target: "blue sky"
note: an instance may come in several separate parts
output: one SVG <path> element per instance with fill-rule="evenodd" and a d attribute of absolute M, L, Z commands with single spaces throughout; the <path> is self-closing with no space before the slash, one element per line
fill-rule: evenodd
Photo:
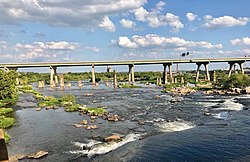
<path fill-rule="evenodd" d="M 0 58 L 2 63 L 35 62 L 78 61 L 121 60 L 169 59 L 180 58 L 181 53 L 189 51 L 192 58 L 244 57 L 250 55 L 250 13 L 249 8 L 250 4 L 250 0 L 166 0 L 162 1 L 152 0 L 110 0 L 106 1 L 96 0 L 0 0 Z"/>

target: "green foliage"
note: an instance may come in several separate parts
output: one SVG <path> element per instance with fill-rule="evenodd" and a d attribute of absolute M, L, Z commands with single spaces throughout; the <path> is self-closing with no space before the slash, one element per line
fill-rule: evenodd
<path fill-rule="evenodd" d="M 16 79 L 18 76 L 16 72 L 14 71 L 6 71 L 0 70 L 0 100 L 10 99 L 14 99 L 14 103 L 17 100 L 18 96 L 18 92 L 16 86 Z"/>
<path fill-rule="evenodd" d="M 96 116 L 105 114 L 107 111 L 103 108 L 87 108 L 83 109 L 84 112 L 90 114 L 91 115 L 95 115 Z"/>
<path fill-rule="evenodd" d="M 13 109 L 11 108 L 0 108 L 0 115 L 4 115 L 10 113 L 14 112 L 13 111 Z"/>
<path fill-rule="evenodd" d="M 75 102 L 75 96 L 70 94 L 65 94 L 67 95 L 63 95 L 60 99 L 61 102 Z"/>
<path fill-rule="evenodd" d="M 220 83 L 224 89 L 236 88 L 240 88 L 242 89 L 248 86 L 250 86 L 250 77 L 247 75 L 236 73 L 238 74 L 232 74 L 230 78 L 225 79 L 225 81 Z"/>
<path fill-rule="evenodd" d="M 164 87 L 165 91 L 168 91 L 173 88 L 180 87 L 184 84 L 178 83 L 173 83 L 171 84 L 165 84 Z"/>
<path fill-rule="evenodd" d="M 4 139 L 6 144 L 8 144 L 10 141 L 11 137 L 4 129 Z"/>
<path fill-rule="evenodd" d="M 80 104 L 73 103 L 73 104 L 66 107 L 65 106 L 65 111 L 68 112 L 72 112 L 77 111 L 80 106 Z"/>
<path fill-rule="evenodd" d="M 6 117 L 4 116 L 0 116 L 0 128 L 9 128 L 10 127 L 15 123 L 15 119 L 13 118 Z"/>

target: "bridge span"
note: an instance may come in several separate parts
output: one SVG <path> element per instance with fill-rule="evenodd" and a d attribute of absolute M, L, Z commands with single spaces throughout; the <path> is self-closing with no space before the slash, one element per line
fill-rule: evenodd
<path fill-rule="evenodd" d="M 167 83 L 168 77 L 167 78 L 169 72 L 169 82 L 173 82 L 172 67 L 173 64 L 190 63 L 195 63 L 197 66 L 196 81 L 200 80 L 199 79 L 199 72 L 201 65 L 205 65 L 206 76 L 206 80 L 210 80 L 208 65 L 211 63 L 218 63 L 227 62 L 229 65 L 229 78 L 231 75 L 234 64 L 238 64 L 240 68 L 242 73 L 244 73 L 243 64 L 244 63 L 248 61 L 250 61 L 250 57 L 244 57 L 240 58 L 208 58 L 186 59 L 175 59 L 153 60 L 132 60 L 110 61 L 95 61 L 73 62 L 44 62 L 22 63 L 0 63 L 0 68 L 11 69 L 16 70 L 20 68 L 29 68 L 50 67 L 51 73 L 51 80 L 53 80 L 53 77 L 57 75 L 56 72 L 57 67 L 81 66 L 91 66 L 92 68 L 92 82 L 95 83 L 95 72 L 94 67 L 97 66 L 101 66 L 124 65 L 128 65 L 129 82 L 132 83 L 134 82 L 134 66 L 137 65 L 160 64 L 164 65 L 163 66 L 163 84 Z M 167 71 L 167 66 L 169 71 L 168 73 Z"/>

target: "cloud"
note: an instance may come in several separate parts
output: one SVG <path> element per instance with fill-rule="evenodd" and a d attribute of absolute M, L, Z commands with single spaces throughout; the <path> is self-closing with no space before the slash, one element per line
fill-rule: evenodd
<path fill-rule="evenodd" d="M 173 29 L 170 30 L 173 32 L 177 32 L 184 27 L 184 26 L 180 20 L 181 19 L 177 16 L 171 13 L 161 14 L 162 9 L 163 11 L 163 5 L 164 7 L 165 3 L 161 1 L 155 6 L 157 7 L 151 10 L 153 11 L 147 11 L 145 8 L 141 7 L 132 11 L 134 14 L 136 20 L 142 22 L 147 22 L 150 27 L 154 28 L 162 26 L 169 26 Z"/>
<path fill-rule="evenodd" d="M 40 32 L 38 32 L 34 34 L 33 37 L 45 37 L 46 35 L 47 34 Z"/>
<path fill-rule="evenodd" d="M 120 24 L 125 28 L 131 28 L 135 27 L 135 22 L 129 20 L 123 19 L 120 21 Z"/>
<path fill-rule="evenodd" d="M 107 31 L 114 32 L 116 30 L 115 26 L 111 20 L 110 20 L 108 16 L 105 16 L 102 21 L 98 26 L 101 28 L 102 28 Z"/>
<path fill-rule="evenodd" d="M 206 15 L 203 17 L 205 22 L 203 25 L 205 28 L 210 29 L 214 29 L 226 27 L 243 26 L 244 26 L 248 23 L 249 19 L 250 18 L 245 17 L 241 18 L 243 17 L 235 18 L 231 16 L 226 16 L 215 18 L 214 18 L 210 15 Z"/>
<path fill-rule="evenodd" d="M 250 38 L 248 37 L 244 37 L 241 39 L 236 39 L 230 40 L 231 44 L 234 45 L 250 45 Z"/>
<path fill-rule="evenodd" d="M 13 25 L 21 24 L 24 22 L 37 22 L 46 24 L 52 26 L 74 27 L 87 28 L 93 28 L 100 27 L 106 30 L 111 31 L 115 31 L 109 20 L 108 16 L 138 8 L 144 5 L 148 0 L 110 0 L 106 1 L 94 0 L 74 0 L 74 2 L 71 0 L 48 0 L 44 1 L 32 0 L 18 0 L 20 1 L 12 0 L 5 0 L 0 2 L 0 24 L 15 24 Z"/>
<path fill-rule="evenodd" d="M 31 44 L 25 44 L 17 43 L 14 47 L 14 51 L 20 55 L 19 58 L 20 60 L 21 58 L 25 59 L 52 58 L 58 57 L 56 56 L 62 54 L 63 54 L 68 51 L 73 51 L 81 47 L 80 46 L 78 43 L 72 43 L 64 41 L 60 41 L 58 42 L 34 42 Z"/>
<path fill-rule="evenodd" d="M 211 44 L 210 42 L 204 41 L 195 42 L 193 41 L 189 41 L 182 39 L 178 37 L 162 37 L 155 34 L 147 34 L 149 35 L 142 36 L 134 35 L 130 40 L 129 38 L 124 36 L 120 37 L 117 41 L 112 41 L 113 44 L 118 46 L 122 48 L 128 48 L 145 49 L 143 48 L 155 49 L 160 48 L 165 49 L 167 48 L 177 50 L 175 51 L 180 51 L 194 49 L 213 49 L 213 48 L 217 49 L 221 49 L 223 45 L 219 44 Z"/>
<path fill-rule="evenodd" d="M 86 46 L 85 49 L 93 51 L 99 53 L 100 51 L 100 49 L 96 47 Z"/>
<path fill-rule="evenodd" d="M 197 18 L 197 15 L 194 14 L 189 12 L 189 13 L 186 14 L 186 16 L 188 20 L 188 21 L 192 22 L 193 21 Z"/>

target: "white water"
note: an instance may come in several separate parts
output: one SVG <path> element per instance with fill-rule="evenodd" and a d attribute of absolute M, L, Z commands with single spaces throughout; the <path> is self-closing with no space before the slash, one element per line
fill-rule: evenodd
<path fill-rule="evenodd" d="M 79 150 L 69 151 L 69 153 L 74 154 L 79 154 L 88 156 L 90 158 L 95 155 L 105 154 L 106 153 L 116 149 L 128 143 L 139 139 L 141 135 L 139 134 L 129 134 L 123 138 L 122 141 L 118 142 L 112 142 L 102 143 L 98 141 L 90 140 L 89 143 L 85 144 L 85 143 L 76 142 L 72 143 L 76 146 L 82 148 Z M 84 150 L 82 150 L 83 145 L 84 146 L 89 146 L 91 147 L 85 147 L 90 149 Z"/>
<path fill-rule="evenodd" d="M 164 122 L 160 124 L 158 123 L 154 125 L 158 126 L 160 131 L 163 132 L 170 132 L 181 131 L 193 128 L 196 126 L 192 123 L 183 121 L 176 121 L 172 122 Z"/>
<path fill-rule="evenodd" d="M 220 108 L 215 108 L 218 110 L 225 110 L 238 111 L 243 110 L 243 105 L 239 103 L 236 103 L 235 100 L 231 99 L 230 100 L 226 100 L 224 103 L 220 104 Z"/>
<path fill-rule="evenodd" d="M 221 112 L 216 114 L 212 114 L 213 117 L 219 119 L 224 119 L 225 120 L 230 118 L 230 113 L 228 112 L 222 111 L 224 112 Z"/>

